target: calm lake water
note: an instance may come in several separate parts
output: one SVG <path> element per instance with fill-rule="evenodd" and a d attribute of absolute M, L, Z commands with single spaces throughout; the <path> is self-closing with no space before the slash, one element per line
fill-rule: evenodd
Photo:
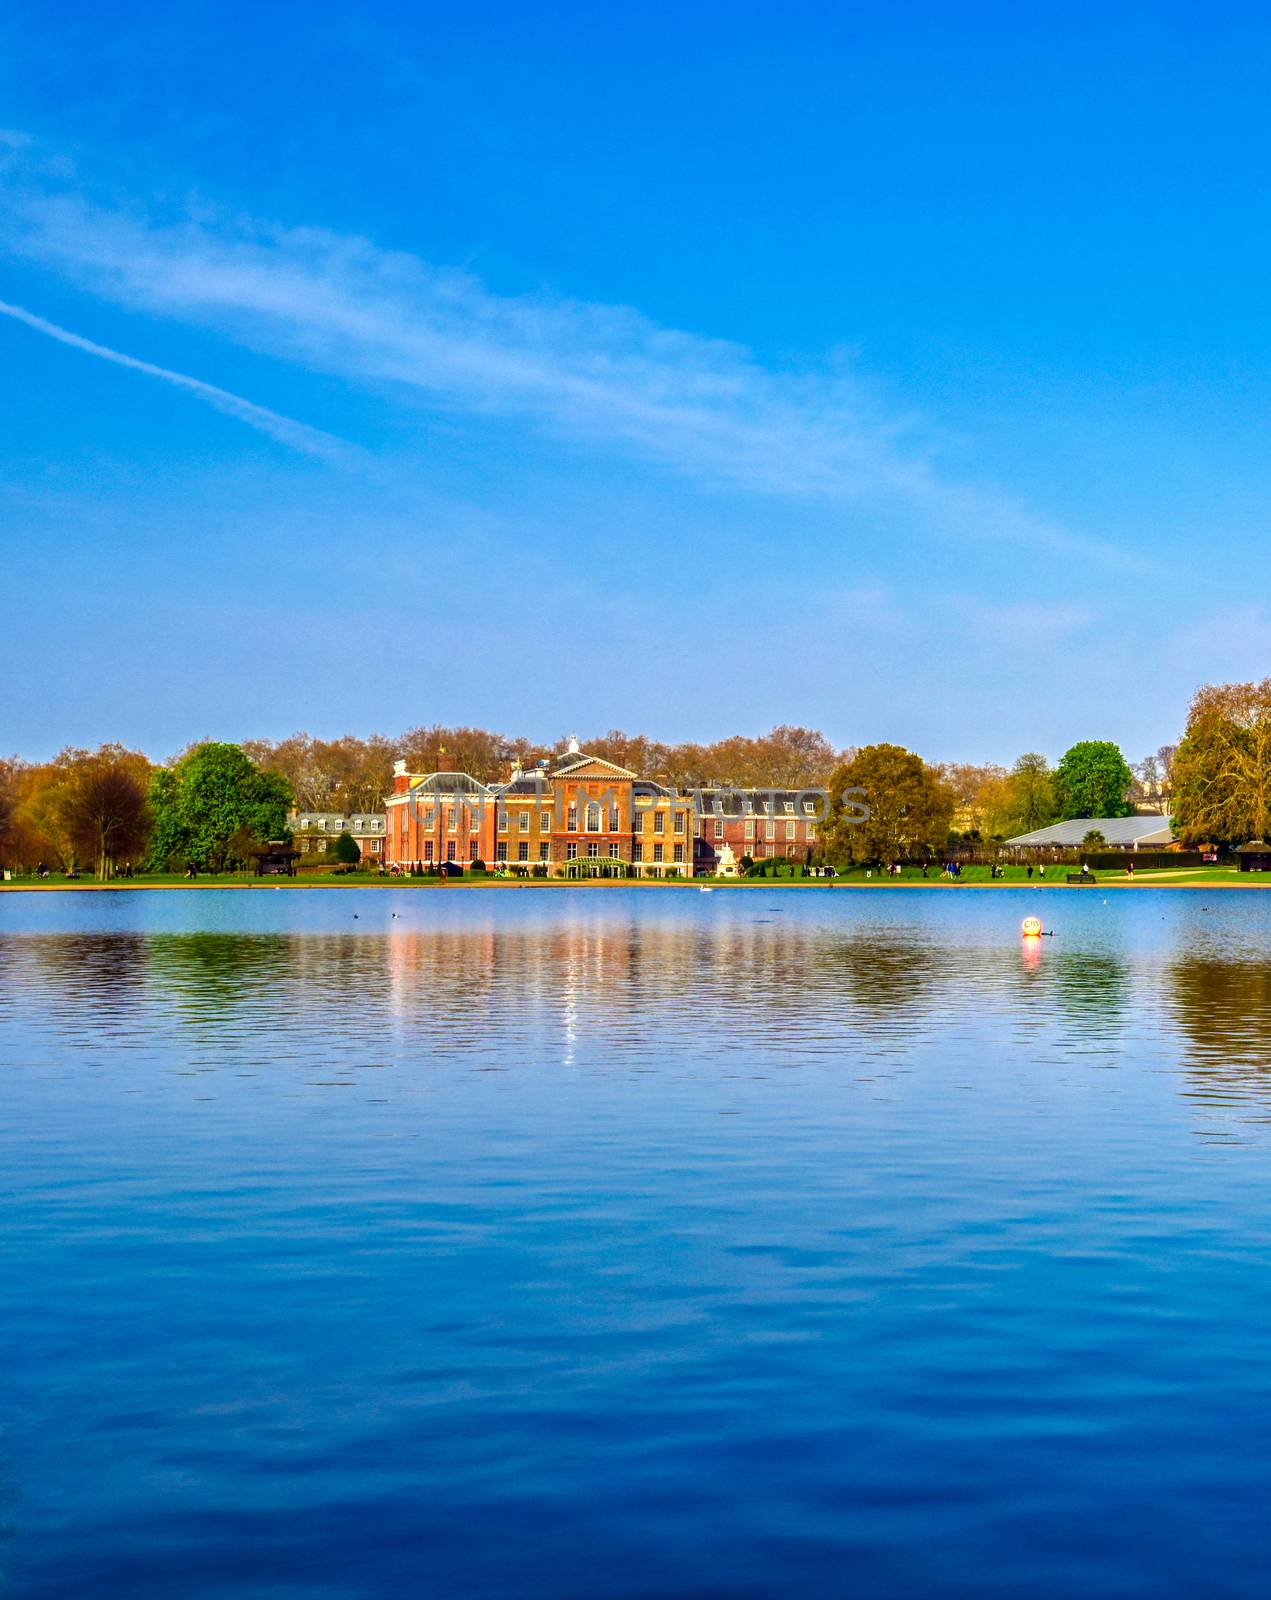
<path fill-rule="evenodd" d="M 1271 894 L 1217 892 L 527 889 L 0 896 L 0 1589 L 15 1596 L 273 1600 L 379 1597 L 1265 1596 L 1271 1577 Z M 1018 923 L 1037 910 L 1057 934 L 1024 951 Z"/>

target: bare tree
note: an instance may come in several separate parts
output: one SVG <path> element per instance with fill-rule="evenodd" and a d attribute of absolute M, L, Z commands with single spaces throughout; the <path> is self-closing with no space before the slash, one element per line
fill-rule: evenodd
<path fill-rule="evenodd" d="M 147 796 L 150 767 L 146 758 L 115 744 L 91 753 L 77 752 L 74 760 L 68 763 L 54 802 L 63 832 L 78 859 L 93 860 L 97 876 L 103 880 L 112 875 L 118 864 L 143 852 L 150 830 Z"/>

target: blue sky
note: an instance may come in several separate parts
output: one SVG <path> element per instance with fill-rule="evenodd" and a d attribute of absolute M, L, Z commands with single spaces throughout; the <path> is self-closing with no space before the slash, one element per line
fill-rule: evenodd
<path fill-rule="evenodd" d="M 22 5 L 0 19 L 0 549 L 6 581 L 0 747 L 35 754 L 116 737 L 162 757 L 195 737 L 391 731 L 422 721 L 469 721 L 545 738 L 614 726 L 703 740 L 791 720 L 820 726 L 840 744 L 895 738 L 934 759 L 995 759 L 1110 736 L 1134 759 L 1176 734 L 1198 681 L 1266 675 L 1271 325 L 1263 312 L 1271 255 L 1271 146 L 1265 136 L 1271 21 L 1259 8 L 1110 7 L 737 5 L 375 7 Z"/>

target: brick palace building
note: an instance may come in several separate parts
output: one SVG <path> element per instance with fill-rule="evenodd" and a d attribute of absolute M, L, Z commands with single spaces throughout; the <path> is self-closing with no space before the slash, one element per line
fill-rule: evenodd
<path fill-rule="evenodd" d="M 385 865 L 402 870 L 450 862 L 462 865 L 477 861 L 530 875 L 575 876 L 627 875 L 629 868 L 637 877 L 693 876 L 694 861 L 694 801 L 605 760 L 584 754 L 573 740 L 569 751 L 557 766 L 514 767 L 506 782 L 486 785 L 462 772 L 410 775 L 401 761 L 395 767 L 393 792 L 386 800 Z"/>
<path fill-rule="evenodd" d="M 384 863 L 391 870 L 429 869 L 446 862 L 463 867 L 475 861 L 523 875 L 683 877 L 714 873 L 722 847 L 727 843 L 736 858 L 806 860 L 815 846 L 823 802 L 814 791 L 705 788 L 681 794 L 601 758 L 583 753 L 575 740 L 557 765 L 514 766 L 505 782 L 485 784 L 465 773 L 445 771 L 413 776 L 399 760 L 385 810 Z"/>

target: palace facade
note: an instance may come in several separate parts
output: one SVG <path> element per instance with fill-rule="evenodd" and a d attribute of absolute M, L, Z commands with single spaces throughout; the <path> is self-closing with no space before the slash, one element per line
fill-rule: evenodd
<path fill-rule="evenodd" d="M 583 753 L 572 740 L 570 750 L 557 766 L 514 767 L 505 783 L 484 784 L 466 774 L 448 771 L 413 776 L 399 760 L 394 771 L 394 791 L 386 800 L 385 865 L 398 871 L 478 862 L 524 875 L 690 877 L 694 870 L 694 801 L 605 760 Z"/>
<path fill-rule="evenodd" d="M 704 788 L 694 792 L 698 873 L 713 873 L 726 844 L 737 862 L 747 857 L 755 861 L 778 858 L 805 863 L 816 853 L 819 824 L 824 820 L 826 802 L 821 791 L 804 790 Z"/>
<path fill-rule="evenodd" d="M 709 787 L 681 793 L 579 749 L 575 740 L 557 765 L 542 762 L 529 769 L 514 764 L 505 782 L 487 784 L 459 771 L 409 774 L 403 761 L 395 764 L 393 793 L 387 798 L 383 861 L 391 871 L 434 870 L 448 862 L 457 870 L 475 862 L 523 876 L 593 876 L 686 877 L 714 874 L 726 844 L 735 861 L 779 858 L 803 863 L 814 854 L 825 802 L 819 791 Z"/>

